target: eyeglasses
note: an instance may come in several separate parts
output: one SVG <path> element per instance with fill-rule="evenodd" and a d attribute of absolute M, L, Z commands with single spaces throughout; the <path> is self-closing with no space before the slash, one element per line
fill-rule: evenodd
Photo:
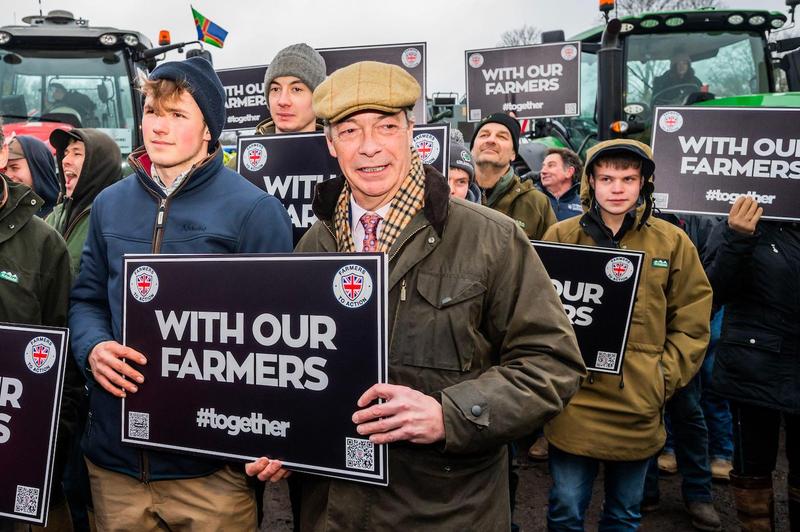
<path fill-rule="evenodd" d="M 339 125 L 339 127 L 332 136 L 332 141 L 344 144 L 360 144 L 364 139 L 365 133 L 365 129 L 369 129 L 371 133 L 370 137 L 382 144 L 400 136 L 404 132 L 409 128 L 392 123 L 379 123 L 365 128 L 349 123 Z"/>

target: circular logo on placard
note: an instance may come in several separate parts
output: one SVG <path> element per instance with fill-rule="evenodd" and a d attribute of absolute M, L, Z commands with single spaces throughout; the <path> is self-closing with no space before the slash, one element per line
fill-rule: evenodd
<path fill-rule="evenodd" d="M 566 61 L 570 61 L 576 58 L 578 54 L 577 48 L 573 45 L 567 45 L 561 48 L 561 57 Z"/>
<path fill-rule="evenodd" d="M 484 63 L 484 59 L 481 53 L 474 53 L 469 56 L 469 65 L 473 68 L 480 68 Z"/>
<path fill-rule="evenodd" d="M 412 47 L 404 50 L 401 57 L 402 62 L 405 67 L 410 68 L 415 68 L 420 64 L 422 59 L 422 55 L 418 49 Z"/>
<path fill-rule="evenodd" d="M 252 143 L 244 150 L 243 157 L 243 163 L 246 169 L 250 171 L 257 171 L 264 167 L 268 159 L 266 147 L 259 143 Z"/>
<path fill-rule="evenodd" d="M 670 133 L 678 131 L 683 126 L 683 117 L 678 111 L 668 111 L 661 116 L 659 120 L 659 127 L 664 131 Z"/>
<path fill-rule="evenodd" d="M 372 278 L 365 268 L 354 264 L 350 264 L 339 269 L 335 275 L 333 282 L 333 293 L 339 303 L 348 308 L 357 308 L 362 306 L 368 302 L 372 294 L 373 288 Z"/>
<path fill-rule="evenodd" d="M 50 370 L 55 363 L 57 355 L 55 344 L 49 338 L 40 336 L 34 338 L 27 344 L 24 355 L 26 364 L 29 370 L 37 374 L 41 374 Z"/>
<path fill-rule="evenodd" d="M 424 164 L 431 164 L 435 162 L 440 152 L 440 145 L 436 137 L 428 133 L 422 133 L 414 137 L 414 145 L 421 159 Z"/>
<path fill-rule="evenodd" d="M 622 257 L 615 257 L 608 262 L 605 268 L 605 273 L 609 279 L 615 282 L 623 282 L 629 279 L 634 274 L 634 267 L 632 262 L 628 258 Z"/>
<path fill-rule="evenodd" d="M 150 266 L 140 266 L 134 270 L 131 276 L 129 284 L 131 293 L 137 301 L 145 303 L 151 301 L 157 294 L 159 286 L 159 281 L 156 273 Z"/>

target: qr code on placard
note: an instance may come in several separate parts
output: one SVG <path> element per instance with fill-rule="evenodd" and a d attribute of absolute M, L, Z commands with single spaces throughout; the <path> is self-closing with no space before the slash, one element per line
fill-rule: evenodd
<path fill-rule="evenodd" d="M 140 439 L 149 440 L 149 413 L 133 412 L 129 412 L 128 423 L 128 437 Z"/>
<path fill-rule="evenodd" d="M 565 114 L 577 114 L 577 104 L 575 103 L 566 103 L 565 106 Z"/>
<path fill-rule="evenodd" d="M 356 469 L 368 471 L 374 471 L 374 444 L 368 440 L 352 438 L 347 437 L 346 440 L 346 467 L 352 469 Z"/>
<path fill-rule="evenodd" d="M 470 120 L 480 120 L 482 115 L 482 110 L 480 109 L 470 109 Z"/>
<path fill-rule="evenodd" d="M 36 516 L 38 511 L 39 496 L 40 490 L 37 488 L 17 485 L 14 509 L 15 514 L 16 513 Z"/>
<path fill-rule="evenodd" d="M 616 367 L 617 353 L 612 352 L 598 351 L 596 360 L 595 367 L 599 369 L 605 369 L 612 370 Z"/>

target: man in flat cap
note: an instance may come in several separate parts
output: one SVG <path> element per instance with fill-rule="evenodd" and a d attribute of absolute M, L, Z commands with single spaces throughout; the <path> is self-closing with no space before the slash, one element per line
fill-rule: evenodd
<path fill-rule="evenodd" d="M 301 252 L 342 252 L 381 251 L 389 257 L 389 383 L 373 385 L 361 395 L 352 418 L 360 434 L 374 444 L 390 444 L 388 488 L 306 474 L 302 484 L 301 530 L 509 530 L 507 442 L 530 432 L 558 413 L 577 388 L 585 369 L 570 325 L 548 277 L 525 234 L 512 220 L 484 207 L 452 197 L 443 175 L 423 164 L 413 146 L 411 108 L 421 92 L 418 83 L 401 68 L 377 62 L 360 62 L 333 72 L 314 92 L 314 112 L 325 121 L 329 151 L 338 159 L 344 175 L 317 185 L 313 208 L 318 220 L 295 248 Z M 275 477 L 278 463 L 262 459 L 247 466 L 248 473 Z"/>
<path fill-rule="evenodd" d="M 519 146 L 520 127 L 517 119 L 504 113 L 495 113 L 483 119 L 478 125 L 472 138 L 470 146 L 475 165 L 475 176 L 478 184 L 483 191 L 483 200 L 484 204 L 514 219 L 530 239 L 541 239 L 546 230 L 557 221 L 556 217 L 546 196 L 534 188 L 532 181 L 521 182 L 511 163 L 516 157 Z"/>

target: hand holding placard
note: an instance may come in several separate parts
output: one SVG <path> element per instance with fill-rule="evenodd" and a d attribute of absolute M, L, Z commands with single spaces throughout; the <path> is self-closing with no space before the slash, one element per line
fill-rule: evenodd
<path fill-rule="evenodd" d="M 409 387 L 387 384 L 374 384 L 358 399 L 358 406 L 363 408 L 379 398 L 384 399 L 384 403 L 374 405 L 354 413 L 352 419 L 357 425 L 358 434 L 369 435 L 372 443 L 381 444 L 404 440 L 419 444 L 430 444 L 444 439 L 445 431 L 441 404 L 433 398 Z"/>
<path fill-rule="evenodd" d="M 728 224 L 730 228 L 739 233 L 751 235 L 754 234 L 757 225 L 763 213 L 763 208 L 759 206 L 757 201 L 753 198 L 749 196 L 740 196 L 734 203 L 731 208 L 728 219 Z"/>
<path fill-rule="evenodd" d="M 147 363 L 146 358 L 140 353 L 115 341 L 106 341 L 97 344 L 91 351 L 88 360 L 95 381 L 111 394 L 120 397 L 125 397 L 126 392 L 134 393 L 139 389 L 132 381 L 136 381 L 140 384 L 144 382 L 144 377 L 130 365 L 125 363 L 122 359 L 129 359 L 138 364 L 143 365 Z"/>

